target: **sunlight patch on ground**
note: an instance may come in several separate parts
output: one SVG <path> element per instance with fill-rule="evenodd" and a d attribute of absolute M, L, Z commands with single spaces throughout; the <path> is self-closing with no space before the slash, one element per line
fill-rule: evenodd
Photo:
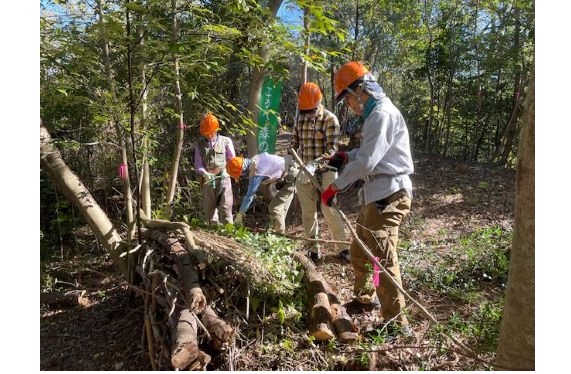
<path fill-rule="evenodd" d="M 464 197 L 462 193 L 444 194 L 439 194 L 433 194 L 432 197 L 436 202 L 443 204 L 456 204 L 463 203 L 464 201 Z"/>

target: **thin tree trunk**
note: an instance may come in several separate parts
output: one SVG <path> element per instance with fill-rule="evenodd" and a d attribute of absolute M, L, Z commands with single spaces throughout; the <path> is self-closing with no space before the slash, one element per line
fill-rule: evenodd
<path fill-rule="evenodd" d="M 145 135 L 143 148 L 144 152 L 142 167 L 142 179 L 139 190 L 141 195 L 141 208 L 147 217 L 151 217 L 152 206 L 151 203 L 150 178 L 150 169 L 148 161 L 148 156 L 149 152 L 148 147 L 148 137 Z M 140 126 L 143 131 L 147 129 L 147 122 L 148 102 L 147 104 L 148 91 L 146 73 L 146 66 L 145 61 L 140 61 L 141 67 L 141 81 L 143 89 L 141 97 L 141 113 Z M 144 28 L 140 27 L 138 31 L 141 49 L 144 49 Z"/>
<path fill-rule="evenodd" d="M 175 106 L 179 117 L 176 132 L 177 136 L 177 140 L 175 148 L 175 153 L 171 164 L 167 194 L 164 200 L 163 210 L 165 213 L 165 218 L 170 219 L 178 176 L 178 171 L 181 153 L 182 153 L 184 134 L 184 121 L 182 101 L 182 94 L 180 86 L 179 71 L 179 59 L 177 55 L 175 55 L 173 63 L 174 63 L 175 77 Z M 171 10 L 173 14 L 172 25 L 172 43 L 176 45 L 178 37 L 177 16 L 176 0 L 171 0 Z"/>
<path fill-rule="evenodd" d="M 443 148 L 442 153 L 443 156 L 447 156 L 450 139 L 451 120 L 452 98 L 452 93 L 453 79 L 455 72 L 454 67 L 451 67 L 449 71 L 447 82 L 447 86 L 445 98 L 445 108 L 444 113 L 446 126 L 442 125 L 442 133 L 439 137 L 441 140 Z"/>
<path fill-rule="evenodd" d="M 440 130 L 442 126 L 441 124 L 443 120 L 443 111 L 440 110 L 444 105 L 440 102 L 441 98 L 441 93 L 442 92 L 438 91 L 436 99 L 437 99 L 437 103 L 436 108 L 434 112 L 435 121 L 433 123 L 434 128 L 431 131 L 430 135 L 429 148 L 432 153 L 436 154 L 440 154 L 439 139 Z M 440 115 L 442 111 L 442 116 Z M 444 98 L 441 100 L 445 100 Z"/>
<path fill-rule="evenodd" d="M 511 116 L 504 130 L 501 143 L 494 158 L 501 165 L 507 165 L 509 157 L 513 149 L 513 145 L 518 133 L 517 122 L 520 108 L 520 95 L 522 88 L 522 74 L 520 66 L 516 66 L 516 70 L 514 80 L 514 89 L 513 93 L 514 101 L 514 105 Z M 514 7 L 514 20 L 515 24 L 514 31 L 513 56 L 520 56 L 520 27 L 520 11 L 516 4 Z"/>
<path fill-rule="evenodd" d="M 335 113 L 337 116 L 341 125 L 344 127 L 346 126 L 346 122 L 344 119 L 337 110 L 338 106 L 336 105 L 335 98 L 335 94 L 334 90 L 331 90 L 331 111 Z M 329 75 L 330 83 L 331 87 L 334 87 L 334 82 L 335 68 L 333 62 L 333 57 L 330 62 L 330 70 Z M 343 130 L 342 133 L 344 133 Z"/>
<path fill-rule="evenodd" d="M 425 22 L 427 29 L 429 37 L 428 50 L 426 60 L 425 62 L 427 70 L 427 77 L 429 86 L 430 96 L 429 111 L 428 122 L 426 125 L 424 133 L 424 151 L 429 153 L 430 149 L 430 143 L 431 131 L 433 119 L 434 112 L 433 108 L 436 101 L 435 96 L 435 89 L 430 66 L 430 62 L 432 47 L 433 38 L 431 29 L 430 24 L 430 16 L 432 8 L 428 6 L 428 0 L 424 1 Z"/>
<path fill-rule="evenodd" d="M 485 135 L 489 133 L 488 132 L 489 124 L 490 112 L 489 112 L 484 120 L 480 122 L 480 126 L 479 126 L 481 129 L 479 133 L 478 138 L 475 143 L 473 158 L 474 161 L 478 161 L 478 156 L 480 153 L 480 149 L 481 149 L 484 142 Z"/>
<path fill-rule="evenodd" d="M 252 128 L 247 133 L 246 137 L 248 157 L 252 157 L 258 153 L 257 134 L 257 124 L 259 111 L 258 106 L 265 73 L 262 67 L 254 67 L 250 84 L 248 98 L 248 112 L 251 113 L 253 122 Z M 268 46 L 261 46 L 259 49 L 259 55 L 263 58 L 268 55 Z"/>
<path fill-rule="evenodd" d="M 474 13 L 473 42 L 473 47 L 475 58 L 476 68 L 476 72 L 477 98 L 477 102 L 474 121 L 476 125 L 474 132 L 476 138 L 478 130 L 483 127 L 487 127 L 487 124 L 482 122 L 482 98 L 483 96 L 481 80 L 480 66 L 478 58 L 478 46 L 476 37 L 478 34 L 478 12 L 479 0 L 476 0 L 474 4 Z M 474 148 L 472 159 L 476 162 L 478 159 L 478 155 L 480 148 L 481 142 L 483 139 L 483 132 L 482 130 L 480 135 L 475 143 Z"/>
<path fill-rule="evenodd" d="M 127 51 L 127 68 L 128 78 L 129 108 L 130 130 L 131 149 L 134 161 L 133 163 L 135 174 L 136 188 L 135 198 L 136 196 L 136 208 L 135 213 L 136 219 L 133 226 L 129 227 L 128 236 L 130 238 L 135 238 L 135 231 L 137 231 L 137 239 L 136 243 L 140 244 L 141 231 L 140 208 L 140 192 L 138 180 L 139 175 L 136 157 L 135 132 L 136 102 L 135 102 L 133 86 L 133 66 L 132 62 L 134 53 L 131 41 L 131 20 L 130 22 L 129 0 L 127 0 L 126 15 L 126 29 Z M 134 284 L 137 259 L 138 253 L 129 251 L 128 254 L 128 265 L 129 271 L 128 280 L 129 284 Z"/>
<path fill-rule="evenodd" d="M 520 138 L 517 171 L 514 232 L 506 294 L 506 299 L 501 326 L 496 363 L 500 366 L 512 370 L 535 370 L 535 113 L 534 74 L 533 71 L 525 104 L 525 114 Z"/>
<path fill-rule="evenodd" d="M 308 81 L 308 63 L 306 59 L 309 54 L 310 38 L 310 32 L 309 27 L 310 25 L 309 12 L 308 8 L 304 8 L 303 22 L 304 28 L 304 53 L 306 57 L 303 59 L 301 67 L 300 82 L 302 84 Z"/>
<path fill-rule="evenodd" d="M 357 45 L 359 36 L 360 25 L 360 15 L 361 15 L 359 7 L 359 2 L 355 2 L 355 22 L 354 33 L 353 46 L 352 51 L 351 60 L 355 60 L 356 58 Z"/>
<path fill-rule="evenodd" d="M 496 72 L 497 79 L 494 92 L 492 99 L 493 107 L 494 110 L 489 110 L 491 119 L 493 114 L 493 123 L 496 125 L 493 125 L 491 121 L 492 130 L 489 133 L 491 138 L 489 143 L 486 161 L 488 162 L 493 162 L 493 155 L 501 139 L 499 137 L 499 125 L 500 121 L 496 117 L 498 112 L 499 112 L 497 103 L 501 100 L 498 99 L 501 91 L 501 87 L 500 83 L 502 75 L 502 67 L 499 67 L 497 74 Z"/>
<path fill-rule="evenodd" d="M 57 187 L 80 212 L 82 216 L 89 225 L 99 241 L 105 248 L 109 252 L 114 263 L 122 274 L 127 278 L 127 265 L 125 259 L 119 256 L 122 251 L 119 246 L 122 239 L 107 216 L 77 176 L 69 168 L 61 157 L 60 152 L 52 143 L 51 137 L 46 128 L 40 125 L 40 165 Z"/>
<path fill-rule="evenodd" d="M 127 227 L 134 227 L 133 222 L 134 222 L 133 205 L 128 166 L 128 161 L 125 137 L 120 125 L 122 117 L 113 110 L 113 119 L 112 124 L 115 128 L 120 147 L 123 172 L 122 176 L 123 190 L 127 220 Z M 115 85 L 114 83 L 109 54 L 109 45 L 104 32 L 103 34 L 102 41 L 103 59 L 106 75 L 107 82 L 112 96 L 113 104 L 117 103 L 117 98 Z M 96 10 L 99 17 L 99 21 L 104 29 L 104 20 L 102 0 L 97 0 L 97 5 Z M 132 231 L 128 235 L 128 240 L 132 240 Z"/>

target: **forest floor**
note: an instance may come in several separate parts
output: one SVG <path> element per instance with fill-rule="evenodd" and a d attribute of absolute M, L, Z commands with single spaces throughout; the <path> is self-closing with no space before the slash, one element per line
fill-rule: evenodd
<path fill-rule="evenodd" d="M 478 231 L 494 228 L 510 231 L 513 224 L 513 207 L 515 171 L 423 155 L 414 155 L 415 172 L 413 176 L 414 194 L 412 209 L 402 226 L 400 251 L 404 288 L 440 321 L 449 321 L 451 315 L 470 316 L 478 312 L 478 305 L 417 287 L 414 274 L 408 271 L 409 267 L 429 269 L 437 259 L 449 258 L 451 253 L 460 246 L 461 240 Z M 67 308 L 40 306 L 40 370 L 151 370 L 143 337 L 143 310 L 108 257 L 95 242 L 88 229 L 77 231 L 75 254 L 62 261 L 54 261 L 43 269 L 41 287 L 46 285 L 45 276 L 49 277 L 52 286 L 84 289 L 89 302 L 88 306 Z M 266 346 L 245 348 L 240 351 L 242 366 L 231 368 L 214 359 L 210 370 L 312 370 L 316 368 L 335 370 L 488 370 L 489 365 L 469 357 L 453 346 L 434 339 L 429 332 L 432 328 L 420 311 L 413 307 L 408 310 L 414 334 L 412 338 L 366 346 L 360 353 L 341 349 L 327 356 L 327 346 L 322 346 L 317 354 L 316 348 L 300 345 L 293 356 L 299 353 L 298 364 L 279 364 L 285 352 L 269 352 Z M 342 304 L 352 300 L 352 268 L 338 258 L 332 245 L 323 245 L 322 250 L 325 256 L 317 268 L 334 288 Z M 338 195 L 340 207 L 351 222 L 355 222 L 358 209 L 356 188 Z M 294 199 L 288 218 L 288 235 L 303 236 L 299 203 Z M 370 332 L 378 321 L 378 313 L 366 312 L 353 315 L 353 320 L 360 333 Z M 263 209 L 258 209 L 254 214 L 248 215 L 245 224 L 249 227 L 265 227 L 267 218 Z M 498 288 L 489 287 L 489 298 L 501 299 L 502 295 Z M 329 238 L 328 231 L 320 215 L 320 231 L 324 240 Z M 322 361 L 323 365 L 313 366 L 304 364 L 307 360 Z M 480 355 L 483 360 L 493 360 L 493 352 Z M 367 354 L 366 360 L 361 359 L 363 352 Z M 335 364 L 324 363 L 335 359 Z M 287 143 L 287 137 L 280 140 Z"/>

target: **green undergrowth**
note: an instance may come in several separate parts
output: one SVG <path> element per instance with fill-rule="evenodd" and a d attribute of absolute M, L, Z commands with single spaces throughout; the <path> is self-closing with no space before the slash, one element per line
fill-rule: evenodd
<path fill-rule="evenodd" d="M 512 237 L 512 231 L 495 226 L 479 228 L 468 234 L 452 240 L 448 239 L 440 245 L 423 246 L 418 243 L 415 249 L 410 243 L 403 243 L 409 248 L 400 252 L 400 258 L 403 270 L 403 280 L 409 291 L 425 295 L 432 295 L 436 298 L 449 301 L 455 308 L 449 312 L 445 328 L 452 334 L 458 334 L 473 347 L 486 352 L 491 352 L 495 350 L 499 333 L 509 266 L 509 259 Z M 435 333 L 440 332 L 436 328 Z"/>
<path fill-rule="evenodd" d="M 496 227 L 489 227 L 475 230 L 468 235 L 460 237 L 452 242 L 448 241 L 441 246 L 434 246 L 401 252 L 401 260 L 408 275 L 409 283 L 412 288 L 428 288 L 443 296 L 447 296 L 459 301 L 470 301 L 472 293 L 487 290 L 491 288 L 504 289 L 507 279 L 509 264 L 509 251 L 511 247 L 512 232 Z M 418 260 L 418 251 L 422 251 L 422 260 Z"/>
<path fill-rule="evenodd" d="M 304 274 L 299 264 L 294 259 L 292 254 L 298 249 L 298 243 L 280 235 L 264 232 L 256 233 L 243 226 L 236 226 L 232 224 L 213 226 L 200 225 L 201 229 L 212 231 L 219 235 L 230 238 L 243 245 L 244 250 L 259 261 L 272 275 L 271 281 L 266 282 L 252 292 L 253 294 L 251 298 L 252 308 L 255 312 L 259 307 L 260 303 L 265 302 L 271 310 L 277 313 L 279 320 L 282 315 L 294 316 L 306 306 L 305 290 L 301 283 Z M 191 222 L 191 225 L 197 225 L 199 222 Z"/>

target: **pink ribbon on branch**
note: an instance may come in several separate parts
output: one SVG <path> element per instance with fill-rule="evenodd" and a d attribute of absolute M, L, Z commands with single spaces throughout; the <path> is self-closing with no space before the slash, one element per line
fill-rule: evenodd
<path fill-rule="evenodd" d="M 120 164 L 118 168 L 118 172 L 119 178 L 123 180 L 127 178 L 127 165 L 125 164 Z"/>
<path fill-rule="evenodd" d="M 374 262 L 373 263 L 373 276 L 372 280 L 374 287 L 378 287 L 380 283 L 380 273 L 381 271 L 378 265 Z M 380 261 L 381 260 L 377 257 L 374 258 L 378 261 Z"/>

